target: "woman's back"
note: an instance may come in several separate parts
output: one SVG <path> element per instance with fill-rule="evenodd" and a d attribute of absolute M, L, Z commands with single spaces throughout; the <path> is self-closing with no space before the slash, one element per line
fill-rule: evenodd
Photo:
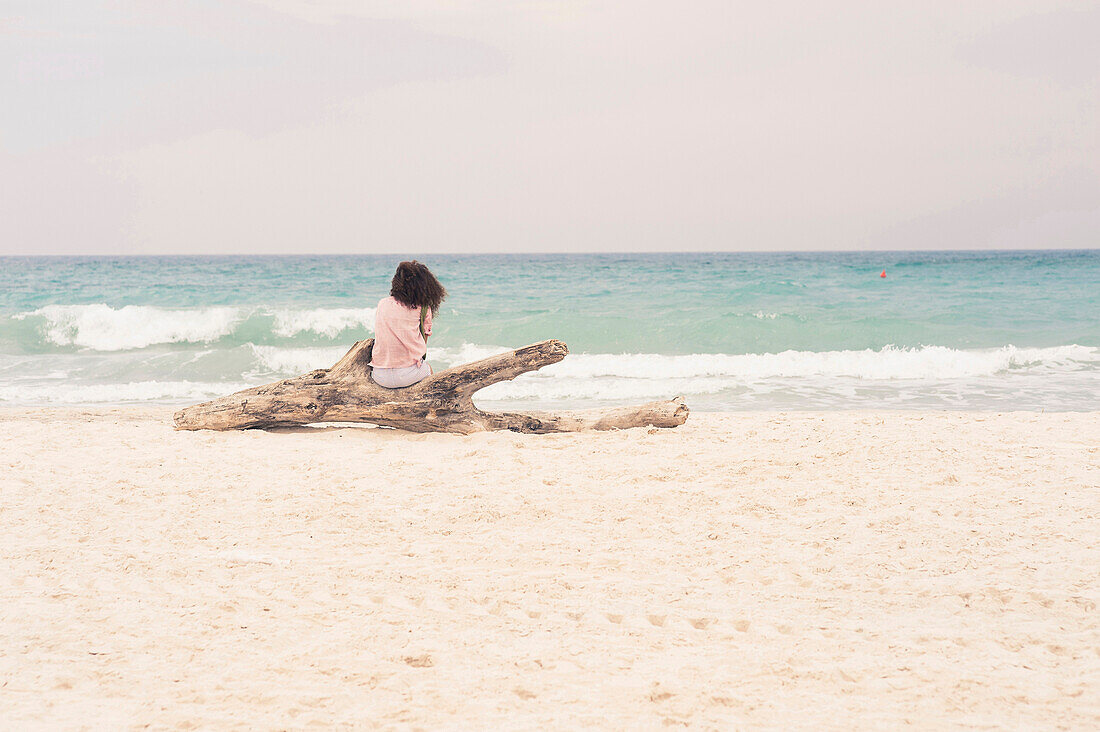
<path fill-rule="evenodd" d="M 375 341 L 373 349 L 371 365 L 380 368 L 403 368 L 415 365 L 425 357 L 427 348 L 425 336 L 431 334 L 432 317 L 430 307 L 425 311 L 423 335 L 420 329 L 421 310 L 404 304 L 389 296 L 379 301 L 375 315 Z"/>

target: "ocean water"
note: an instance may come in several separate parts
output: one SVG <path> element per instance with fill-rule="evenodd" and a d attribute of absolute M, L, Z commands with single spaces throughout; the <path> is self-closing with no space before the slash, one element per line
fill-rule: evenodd
<path fill-rule="evenodd" d="M 421 256 L 451 292 L 436 319 L 428 360 L 438 369 L 549 338 L 565 340 L 572 353 L 564 362 L 481 391 L 476 401 L 489 408 L 574 408 L 683 396 L 694 410 L 897 408 L 1003 410 L 1100 410 L 1100 250 L 1038 252 L 747 253 Z M 374 306 L 387 291 L 398 256 L 298 256 L 292 257 L 0 258 L 0 405 L 193 402 L 333 364 L 355 340 L 371 337 Z"/>

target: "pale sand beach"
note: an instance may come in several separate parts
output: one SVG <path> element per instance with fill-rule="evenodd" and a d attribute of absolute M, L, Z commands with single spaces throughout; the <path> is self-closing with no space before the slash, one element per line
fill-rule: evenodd
<path fill-rule="evenodd" d="M 237 433 L 173 432 L 168 408 L 0 410 L 0 710 L 9 729 L 142 727 L 295 729 L 316 726 L 403 728 L 897 728 L 1099 728 L 1100 700 L 1100 414 L 889 412 L 693 414 L 683 428 L 560 435 L 419 435 L 362 427 Z"/>

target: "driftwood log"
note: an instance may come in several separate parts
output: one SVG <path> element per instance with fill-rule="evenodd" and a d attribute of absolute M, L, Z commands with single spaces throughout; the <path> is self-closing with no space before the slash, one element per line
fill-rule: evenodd
<path fill-rule="evenodd" d="M 357 342 L 332 368 L 312 371 L 302 376 L 244 390 L 228 396 L 183 409 L 174 415 L 176 430 L 227 430 L 300 425 L 321 422 L 365 422 L 416 432 L 449 432 L 466 434 L 489 430 L 510 430 L 525 433 L 542 433 L 616 429 L 644 426 L 675 427 L 684 423 L 689 411 L 681 398 L 628 407 L 570 412 L 493 413 L 480 410 L 472 403 L 472 394 L 485 387 L 562 360 L 569 353 L 565 342 L 548 340 L 437 373 L 410 387 L 395 389 L 382 388 L 372 381 L 370 364 L 373 339 Z"/>

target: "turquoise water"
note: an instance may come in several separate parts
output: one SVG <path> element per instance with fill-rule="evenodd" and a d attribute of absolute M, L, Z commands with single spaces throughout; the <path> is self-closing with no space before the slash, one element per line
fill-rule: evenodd
<path fill-rule="evenodd" d="M 428 359 L 439 368 L 548 338 L 562 338 L 572 350 L 565 362 L 481 392 L 485 405 L 578 407 L 684 395 L 695 409 L 775 409 L 911 408 L 1100 410 L 1100 250 L 1042 252 L 974 252 L 472 256 L 423 255 L 451 293 L 437 318 Z M 370 337 L 374 305 L 387 291 L 396 256 L 322 257 L 0 258 L 5 285 L 0 294 L 0 404 L 171 402 L 193 401 L 333 364 L 354 340 Z"/>

